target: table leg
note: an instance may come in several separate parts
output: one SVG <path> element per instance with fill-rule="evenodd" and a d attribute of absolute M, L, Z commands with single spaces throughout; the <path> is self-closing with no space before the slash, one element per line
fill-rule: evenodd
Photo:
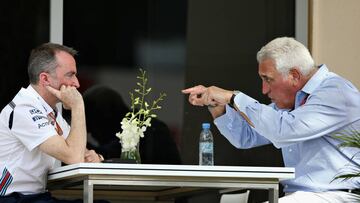
<path fill-rule="evenodd" d="M 279 192 L 278 188 L 272 188 L 270 189 L 269 190 L 269 203 L 278 203 L 278 200 Z"/>
<path fill-rule="evenodd" d="M 93 203 L 93 185 L 91 181 L 89 180 L 84 180 L 83 195 L 83 202 L 86 203 Z"/>

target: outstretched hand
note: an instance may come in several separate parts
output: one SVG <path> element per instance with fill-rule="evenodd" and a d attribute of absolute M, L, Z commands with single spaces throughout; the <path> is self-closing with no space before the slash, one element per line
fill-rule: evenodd
<path fill-rule="evenodd" d="M 198 85 L 187 89 L 182 90 L 182 93 L 187 94 L 189 94 L 189 98 L 188 99 L 191 104 L 197 106 L 202 106 L 207 105 L 205 100 L 204 97 L 205 92 L 206 94 L 207 88 L 202 85 Z"/>
<path fill-rule="evenodd" d="M 189 94 L 189 99 L 188 99 L 191 104 L 197 106 L 208 106 L 208 108 L 213 118 L 217 118 L 225 113 L 225 105 L 228 104 L 233 93 L 232 91 L 227 90 L 219 88 L 214 86 L 208 87 L 206 87 L 202 85 L 198 85 L 187 89 L 182 90 L 182 93 L 187 94 Z"/>
<path fill-rule="evenodd" d="M 198 85 L 181 91 L 185 94 L 189 94 L 189 99 L 188 99 L 191 104 L 197 106 L 204 106 L 204 105 L 213 107 L 218 106 L 223 106 L 229 103 L 231 97 L 233 93 L 232 91 L 227 90 L 216 87 L 217 86 L 206 87 L 202 85 Z"/>

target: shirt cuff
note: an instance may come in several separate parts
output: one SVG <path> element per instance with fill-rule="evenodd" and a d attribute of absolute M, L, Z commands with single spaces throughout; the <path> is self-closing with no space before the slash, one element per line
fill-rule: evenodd
<path fill-rule="evenodd" d="M 257 103 L 257 100 L 256 100 L 241 92 L 240 92 L 235 96 L 234 101 L 234 103 L 239 111 L 246 113 L 246 109 L 247 109 L 249 105 L 256 103 Z"/>

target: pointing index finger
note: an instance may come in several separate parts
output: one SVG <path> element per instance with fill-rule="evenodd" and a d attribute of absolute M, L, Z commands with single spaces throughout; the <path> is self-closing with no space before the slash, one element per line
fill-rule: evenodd
<path fill-rule="evenodd" d="M 196 86 L 194 87 L 193 87 L 182 90 L 182 93 L 187 94 L 201 94 L 205 92 L 206 88 L 203 86 Z"/>

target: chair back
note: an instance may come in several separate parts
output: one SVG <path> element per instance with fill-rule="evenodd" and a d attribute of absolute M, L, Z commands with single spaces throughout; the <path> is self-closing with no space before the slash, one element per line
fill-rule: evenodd
<path fill-rule="evenodd" d="M 247 191 L 243 193 L 231 194 L 224 194 L 221 196 L 220 203 L 247 203 L 248 201 L 249 192 L 250 192 L 248 189 Z"/>

